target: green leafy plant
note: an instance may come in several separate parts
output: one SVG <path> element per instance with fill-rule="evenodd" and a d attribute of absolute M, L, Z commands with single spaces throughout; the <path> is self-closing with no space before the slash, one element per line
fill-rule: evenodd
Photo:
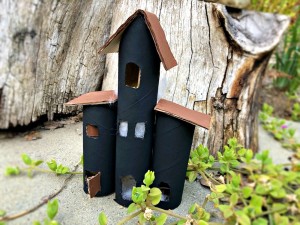
<path fill-rule="evenodd" d="M 48 201 L 47 206 L 47 218 L 44 219 L 44 225 L 59 225 L 60 223 L 55 220 L 54 219 L 58 212 L 59 204 L 57 199 L 52 200 L 54 201 Z M 33 225 L 41 225 L 43 224 L 39 221 L 35 221 L 34 220 Z"/>
<path fill-rule="evenodd" d="M 243 225 L 263 225 L 272 224 L 270 225 L 284 224 L 299 225 L 300 217 L 300 165 L 299 161 L 300 157 L 300 150 L 295 154 L 290 164 L 281 165 L 274 165 L 268 151 L 264 151 L 258 154 L 256 154 L 254 159 L 252 150 L 246 149 L 237 143 L 236 139 L 232 137 L 224 148 L 224 152 L 218 154 L 218 159 L 215 159 L 214 165 L 209 165 L 209 170 L 223 174 L 226 178 L 215 183 L 216 177 L 206 176 L 211 182 L 210 188 L 212 192 L 207 198 L 207 200 L 213 202 L 216 208 L 221 211 L 227 224 L 232 225 L 238 224 Z M 187 176 L 194 169 L 196 172 L 200 168 L 196 156 L 200 162 L 203 157 L 196 155 L 193 150 L 190 159 L 195 158 L 189 161 Z M 198 174 L 203 177 L 203 172 Z M 206 154 L 206 159 L 210 156 Z"/>
<path fill-rule="evenodd" d="M 274 66 L 275 69 L 290 75 L 276 78 L 273 83 L 275 87 L 283 90 L 287 90 L 289 94 L 295 94 L 300 86 L 300 70 L 299 66 L 300 62 L 300 43 L 299 39 L 300 31 L 300 17 L 298 16 L 294 24 L 291 25 L 288 32 L 284 38 L 284 43 L 281 50 L 279 47 L 275 54 L 276 58 L 276 62 Z M 299 12 L 299 6 L 297 6 L 298 10 Z"/>
<path fill-rule="evenodd" d="M 300 105 L 299 103 L 295 103 L 293 106 L 292 115 L 292 120 L 296 121 L 300 121 Z"/>
<path fill-rule="evenodd" d="M 273 109 L 274 108 L 269 105 L 265 103 L 264 103 L 262 107 L 262 111 L 259 114 L 259 119 L 262 124 L 263 128 L 272 135 L 276 140 L 280 141 L 283 147 L 296 151 L 300 148 L 300 144 L 295 138 L 295 136 L 296 130 L 288 127 L 285 120 L 274 117 L 272 117 Z"/>
<path fill-rule="evenodd" d="M 275 13 L 286 14 L 291 16 L 295 16 L 298 11 L 297 10 L 297 6 L 299 3 L 299 1 L 297 0 L 251 0 L 251 7 L 253 10 L 269 12 Z"/>
<path fill-rule="evenodd" d="M 184 224 L 207 225 L 210 218 L 210 214 L 206 212 L 203 208 L 196 204 L 193 204 L 190 208 L 187 216 L 186 217 L 176 214 L 169 210 L 164 210 L 155 206 L 161 201 L 162 193 L 160 189 L 155 187 L 150 187 L 155 179 L 155 175 L 153 171 L 148 171 L 144 177 L 143 184 L 139 187 L 133 187 L 132 192 L 132 199 L 133 203 L 130 204 L 126 212 L 131 213 L 131 214 L 120 221 L 117 225 L 122 225 L 136 217 L 137 217 L 140 225 L 148 224 L 164 225 L 169 215 L 178 219 L 177 223 L 171 223 L 183 225 Z M 102 211 L 99 216 L 99 224 L 104 225 L 108 224 L 105 214 Z"/>
<path fill-rule="evenodd" d="M 58 165 L 56 161 L 53 159 L 47 162 L 47 165 L 50 170 L 44 169 L 39 167 L 40 165 L 44 163 L 44 161 L 42 160 L 33 160 L 31 157 L 24 153 L 21 156 L 23 163 L 27 166 L 23 168 L 16 167 L 18 166 L 10 166 L 6 167 L 4 175 L 8 176 L 12 176 L 19 175 L 23 172 L 27 172 L 28 177 L 32 177 L 34 171 L 46 173 L 53 173 L 57 175 L 68 174 L 82 174 L 82 172 L 70 172 L 70 170 L 68 167 L 61 164 Z M 83 157 L 81 157 L 80 163 L 83 162 Z"/>

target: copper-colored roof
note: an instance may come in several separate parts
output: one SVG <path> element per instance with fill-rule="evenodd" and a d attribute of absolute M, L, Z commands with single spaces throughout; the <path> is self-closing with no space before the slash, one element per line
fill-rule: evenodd
<path fill-rule="evenodd" d="M 165 34 L 159 22 L 159 20 L 155 14 L 139 9 L 124 22 L 118 29 L 100 49 L 99 52 L 103 54 L 107 53 L 118 52 L 119 50 L 119 46 L 122 35 L 125 30 L 134 20 L 138 15 L 138 14 L 142 14 L 144 16 L 145 22 L 151 34 L 161 61 L 163 64 L 165 69 L 168 70 L 172 68 L 177 65 L 177 63 L 171 51 L 168 43 L 166 39 Z"/>
<path fill-rule="evenodd" d="M 210 121 L 211 117 L 209 115 L 205 114 L 192 110 L 189 109 L 177 104 L 170 101 L 168 101 L 164 99 L 160 99 L 156 106 L 155 105 L 155 110 L 164 113 L 182 120 L 192 124 L 196 125 L 209 129 L 210 125 Z"/>
<path fill-rule="evenodd" d="M 107 91 L 97 91 L 84 94 L 64 104 L 68 106 L 79 105 L 92 105 L 107 104 L 116 102 L 117 98 L 115 91 L 111 90 Z"/>

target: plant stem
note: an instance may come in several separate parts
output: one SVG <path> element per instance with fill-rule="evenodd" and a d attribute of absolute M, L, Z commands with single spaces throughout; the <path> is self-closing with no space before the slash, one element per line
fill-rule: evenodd
<path fill-rule="evenodd" d="M 21 168 L 20 170 L 28 171 L 32 170 L 30 171 L 36 171 L 44 173 L 50 173 L 57 174 L 55 171 L 44 169 L 36 167 L 29 167 L 27 168 Z M 80 174 L 84 174 L 81 172 L 68 172 L 65 174 L 74 174 L 72 175 Z"/>
<path fill-rule="evenodd" d="M 222 183 L 213 178 L 208 172 L 204 171 L 203 171 L 205 175 L 209 178 L 216 184 L 222 184 Z"/>
<path fill-rule="evenodd" d="M 205 175 L 206 174 L 201 171 L 199 171 L 200 174 L 205 180 L 208 184 L 210 187 L 210 183 L 211 183 L 207 176 Z"/>
<path fill-rule="evenodd" d="M 254 217 L 257 218 L 268 215 L 278 212 L 286 210 L 288 208 L 284 207 L 286 208 L 281 208 L 272 210 L 268 210 L 259 214 Z"/>
<path fill-rule="evenodd" d="M 124 224 L 130 220 L 137 216 L 142 212 L 144 211 L 140 210 L 124 218 L 116 224 L 119 225 L 120 225 Z"/>
<path fill-rule="evenodd" d="M 205 209 L 205 207 L 208 201 L 208 194 L 205 198 L 203 203 L 202 204 L 202 208 Z"/>
<path fill-rule="evenodd" d="M 147 207 L 153 210 L 155 210 L 159 212 L 164 213 L 168 215 L 179 219 L 183 219 L 186 220 L 187 218 L 176 214 L 169 210 L 165 210 L 154 206 L 149 206 Z"/>

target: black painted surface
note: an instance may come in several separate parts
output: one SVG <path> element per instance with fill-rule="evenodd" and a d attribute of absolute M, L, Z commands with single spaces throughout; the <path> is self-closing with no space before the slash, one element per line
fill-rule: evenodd
<path fill-rule="evenodd" d="M 120 43 L 119 54 L 119 62 L 118 101 L 118 122 L 123 121 L 128 121 L 128 137 L 122 137 L 117 134 L 116 149 L 116 200 L 120 205 L 128 206 L 131 201 L 124 200 L 121 195 L 122 189 L 121 178 L 125 176 L 132 175 L 136 181 L 138 186 L 141 185 L 145 172 L 149 169 L 152 152 L 153 142 L 154 110 L 157 100 L 157 95 L 159 79 L 160 64 L 160 60 L 151 35 L 145 23 L 144 19 L 140 14 L 124 32 Z M 140 85 L 137 89 L 125 86 L 125 69 L 127 63 L 134 63 L 140 67 L 141 71 Z M 144 139 L 135 138 L 135 126 L 137 122 L 146 122 L 146 130 Z"/>
<path fill-rule="evenodd" d="M 156 133 L 154 149 L 153 164 L 153 169 L 155 173 L 155 180 L 153 186 L 158 188 L 161 183 L 165 184 L 162 186 L 169 186 L 170 190 L 164 191 L 169 194 L 169 200 L 160 203 L 158 206 L 164 209 L 173 209 L 179 206 L 181 202 L 184 185 L 187 166 L 191 147 L 193 139 L 193 135 L 195 126 L 175 118 L 159 112 L 156 113 Z"/>
<path fill-rule="evenodd" d="M 84 170 L 84 191 L 88 193 L 87 183 L 85 181 L 85 175 L 93 175 L 85 172 L 87 171 L 92 172 L 101 172 L 100 182 L 101 190 L 96 196 L 104 196 L 110 194 L 114 192 L 115 185 L 114 181 L 115 175 L 115 151 L 116 129 L 116 109 L 114 105 L 106 104 L 105 105 L 85 106 L 83 108 L 83 140 Z M 98 126 L 99 136 L 96 138 L 88 137 L 86 133 L 86 126 L 89 124 Z"/>

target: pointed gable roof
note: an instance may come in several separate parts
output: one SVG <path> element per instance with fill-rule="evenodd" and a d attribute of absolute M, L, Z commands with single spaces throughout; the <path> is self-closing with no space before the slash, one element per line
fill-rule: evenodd
<path fill-rule="evenodd" d="M 155 105 L 155 110 L 166 114 L 184 121 L 194 125 L 203 127 L 204 128 L 209 129 L 211 117 L 209 115 L 198 112 L 187 108 L 173 102 L 164 99 L 160 99 L 156 106 Z"/>
<path fill-rule="evenodd" d="M 171 51 L 164 32 L 159 22 L 159 20 L 155 14 L 139 9 L 124 22 L 118 29 L 100 49 L 99 52 L 103 54 L 108 53 L 119 52 L 119 46 L 123 33 L 126 29 L 134 20 L 139 14 L 142 14 L 145 20 L 145 22 L 151 34 L 161 61 L 163 64 L 165 69 L 168 70 L 172 68 L 177 65 L 177 63 Z"/>

